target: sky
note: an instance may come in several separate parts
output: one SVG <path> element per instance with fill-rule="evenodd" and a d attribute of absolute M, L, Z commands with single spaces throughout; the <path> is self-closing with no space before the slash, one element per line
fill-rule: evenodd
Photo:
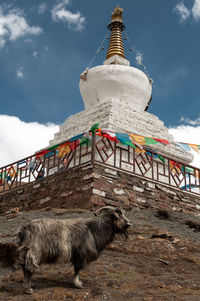
<path fill-rule="evenodd" d="M 169 130 L 174 136 L 176 141 L 200 144 L 200 107 L 199 103 L 200 69 L 199 59 L 200 47 L 200 0 L 117 0 L 21 0 L 0 0 L 0 137 L 0 166 L 10 163 L 32 154 L 37 150 L 48 145 L 48 141 L 52 139 L 54 134 L 67 117 L 85 109 L 79 91 L 79 83 L 80 75 L 87 66 L 93 67 L 102 64 L 105 58 L 108 40 L 103 44 L 104 50 L 100 46 L 107 33 L 107 25 L 110 21 L 111 12 L 117 4 L 124 8 L 124 22 L 129 39 L 124 41 L 126 56 L 133 67 L 141 68 L 138 62 L 142 62 L 153 81 L 152 101 L 148 111 L 162 119 Z M 200 155 L 196 155 L 194 163 L 200 168 Z"/>

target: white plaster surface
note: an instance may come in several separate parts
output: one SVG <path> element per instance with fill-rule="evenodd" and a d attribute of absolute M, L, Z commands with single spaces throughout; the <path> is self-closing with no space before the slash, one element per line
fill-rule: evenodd
<path fill-rule="evenodd" d="M 50 146 L 63 142 L 72 137 L 81 133 L 89 130 L 91 126 L 98 122 L 101 128 L 105 128 L 115 132 L 128 133 L 133 133 L 149 137 L 154 137 L 169 140 L 170 145 L 159 143 L 151 147 L 156 150 L 161 154 L 178 161 L 188 164 L 192 161 L 193 156 L 180 148 L 174 141 L 173 136 L 168 133 L 168 129 L 164 125 L 164 123 L 156 116 L 147 112 L 136 111 L 134 105 L 131 105 L 125 101 L 113 99 L 112 100 L 92 106 L 91 108 L 71 116 L 67 118 L 64 124 L 60 126 L 59 132 L 55 134 L 54 139 L 50 141 L 49 147 Z"/>
<path fill-rule="evenodd" d="M 110 58 L 105 60 L 103 64 L 105 65 L 114 64 L 123 65 L 130 66 L 130 61 L 126 60 L 126 59 L 118 55 L 115 55 L 111 57 Z"/>
<path fill-rule="evenodd" d="M 79 88 L 80 86 L 80 92 L 83 99 L 84 103 L 86 109 L 90 109 L 92 106 L 113 100 L 117 102 L 118 101 L 124 101 L 131 105 L 137 111 L 144 111 L 149 101 L 151 96 L 152 86 L 148 78 L 145 73 L 138 69 L 133 67 L 123 65 L 113 64 L 108 65 L 103 65 L 92 68 L 87 71 L 87 75 L 85 79 L 80 79 Z"/>

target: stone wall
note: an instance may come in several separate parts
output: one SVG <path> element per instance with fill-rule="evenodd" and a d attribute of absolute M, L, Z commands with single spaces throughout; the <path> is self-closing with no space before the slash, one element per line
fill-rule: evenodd
<path fill-rule="evenodd" d="M 87 208 L 91 207 L 92 183 L 92 179 L 87 175 L 92 173 L 90 164 L 84 166 L 64 171 L 54 174 L 41 180 L 30 183 L 0 194 L 0 213 L 5 212 L 11 211 L 15 212 L 15 210 L 19 209 L 19 211 L 37 209 L 48 207 L 73 208 L 79 207 L 80 208 Z"/>
<path fill-rule="evenodd" d="M 92 208 L 107 205 L 113 205 L 131 209 L 133 207 L 158 209 L 179 211 L 200 216 L 200 196 L 153 182 L 141 177 L 134 176 L 130 174 L 104 165 L 96 164 L 93 166 L 88 164 L 71 170 L 63 171 L 43 179 L 39 181 L 28 184 L 4 193 L 0 194 L 0 213 L 37 209 L 48 207 L 71 208 Z"/>
<path fill-rule="evenodd" d="M 130 174 L 109 168 L 104 166 L 96 165 L 93 175 L 94 180 L 93 187 L 92 202 L 96 205 L 110 205 L 121 206 L 127 208 L 137 207 L 142 208 L 148 208 L 166 210 L 180 211 L 198 216 L 200 216 L 200 196 L 196 195 L 197 194 L 187 192 L 148 180 L 144 178 L 135 176 L 134 177 Z"/>

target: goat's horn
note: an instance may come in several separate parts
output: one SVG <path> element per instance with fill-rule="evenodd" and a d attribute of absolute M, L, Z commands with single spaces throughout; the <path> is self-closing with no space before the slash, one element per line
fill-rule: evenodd
<path fill-rule="evenodd" d="M 109 209 L 114 211 L 117 209 L 115 207 L 111 206 L 105 206 L 100 208 L 93 214 L 98 215 L 100 212 L 101 214 L 101 211 Z"/>

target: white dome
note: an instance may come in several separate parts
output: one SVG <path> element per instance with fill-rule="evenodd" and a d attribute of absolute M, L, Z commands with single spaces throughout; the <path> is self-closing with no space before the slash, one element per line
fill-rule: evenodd
<path fill-rule="evenodd" d="M 98 66 L 88 70 L 85 80 L 81 78 L 79 83 L 80 91 L 82 97 L 85 105 L 85 109 L 89 109 L 95 105 L 106 102 L 112 100 L 110 99 L 124 101 L 131 105 L 132 108 L 137 111 L 144 111 L 149 101 L 151 96 L 152 86 L 148 78 L 145 73 L 138 69 L 133 67 L 114 64 L 109 65 L 104 65 Z"/>

